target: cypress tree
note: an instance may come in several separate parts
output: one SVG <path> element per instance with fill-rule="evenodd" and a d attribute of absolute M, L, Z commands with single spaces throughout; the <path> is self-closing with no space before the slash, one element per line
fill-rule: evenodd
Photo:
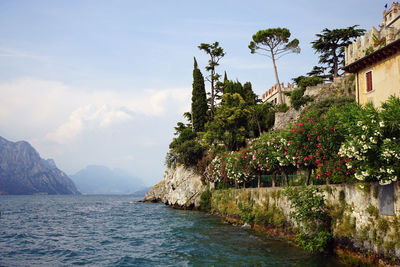
<path fill-rule="evenodd" d="M 208 111 L 207 99 L 204 81 L 204 78 L 201 72 L 198 68 L 196 58 L 194 58 L 193 82 L 192 87 L 193 88 L 192 93 L 192 124 L 195 132 L 199 132 L 204 131 L 204 126 L 207 121 L 207 109 Z"/>

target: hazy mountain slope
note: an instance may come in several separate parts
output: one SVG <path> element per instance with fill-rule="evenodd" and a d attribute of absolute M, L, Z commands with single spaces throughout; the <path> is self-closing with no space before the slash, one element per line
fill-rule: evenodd
<path fill-rule="evenodd" d="M 0 137 L 0 194 L 79 194 L 72 180 L 63 172 L 57 168 L 53 160 L 45 160 L 41 158 L 39 154 L 29 143 L 24 141 L 16 142 L 12 142 Z"/>
<path fill-rule="evenodd" d="M 80 191 L 85 194 L 130 194 L 142 189 L 146 187 L 141 180 L 135 177 L 129 173 L 123 170 L 117 169 L 111 169 L 107 167 L 103 166 L 94 165 L 90 165 L 85 168 L 79 171 L 75 174 L 70 176 L 73 180 L 77 186 Z"/>

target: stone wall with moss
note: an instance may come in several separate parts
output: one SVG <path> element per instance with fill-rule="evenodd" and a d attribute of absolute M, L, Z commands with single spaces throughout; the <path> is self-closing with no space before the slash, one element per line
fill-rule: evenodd
<path fill-rule="evenodd" d="M 400 260 L 400 185 L 398 181 L 394 185 L 394 216 L 381 215 L 379 211 L 379 195 L 378 184 L 348 185 L 337 185 L 321 186 L 324 194 L 328 212 L 332 221 L 331 231 L 334 237 L 336 246 L 344 249 L 357 250 L 366 254 L 377 255 L 390 259 Z M 283 193 L 283 188 L 251 188 L 247 189 L 236 189 L 214 190 L 211 199 L 211 207 L 213 211 L 256 227 L 261 227 L 281 229 L 288 233 L 296 233 L 296 227 L 302 227 L 289 216 L 291 211 L 290 203 Z"/>

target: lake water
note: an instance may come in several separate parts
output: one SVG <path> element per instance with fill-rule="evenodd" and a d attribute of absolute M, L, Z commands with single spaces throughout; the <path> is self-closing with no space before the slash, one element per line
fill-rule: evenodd
<path fill-rule="evenodd" d="M 0 196 L 0 209 L 2 213 L 0 220 L 0 266 L 68 266 L 75 265 L 114 266 L 308 266 L 341 266 L 334 259 L 320 256 L 311 256 L 302 250 L 282 241 L 274 240 L 252 230 L 226 224 L 219 217 L 193 211 L 174 210 L 162 204 L 134 203 L 135 198 L 128 196 Z"/>

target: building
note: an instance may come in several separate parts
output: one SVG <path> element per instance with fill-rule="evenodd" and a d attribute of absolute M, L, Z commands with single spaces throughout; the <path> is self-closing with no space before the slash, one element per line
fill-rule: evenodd
<path fill-rule="evenodd" d="M 400 96 L 400 8 L 398 2 L 394 2 L 388 11 L 383 11 L 383 22 L 379 27 L 379 31 L 374 27 L 363 36 L 345 48 L 345 66 L 343 69 L 348 73 L 354 73 L 356 81 L 356 99 L 359 104 L 364 104 L 371 101 L 377 108 L 392 95 Z"/>
<path fill-rule="evenodd" d="M 274 103 L 275 104 L 280 105 L 279 90 L 278 84 L 276 84 L 272 87 L 262 95 L 262 101 L 263 103 L 268 102 Z M 284 83 L 282 83 L 281 86 L 283 103 L 286 103 L 288 106 L 290 103 L 290 96 L 288 96 L 284 93 L 290 93 L 295 89 L 294 83 L 287 83 L 287 87 L 284 87 Z"/>

